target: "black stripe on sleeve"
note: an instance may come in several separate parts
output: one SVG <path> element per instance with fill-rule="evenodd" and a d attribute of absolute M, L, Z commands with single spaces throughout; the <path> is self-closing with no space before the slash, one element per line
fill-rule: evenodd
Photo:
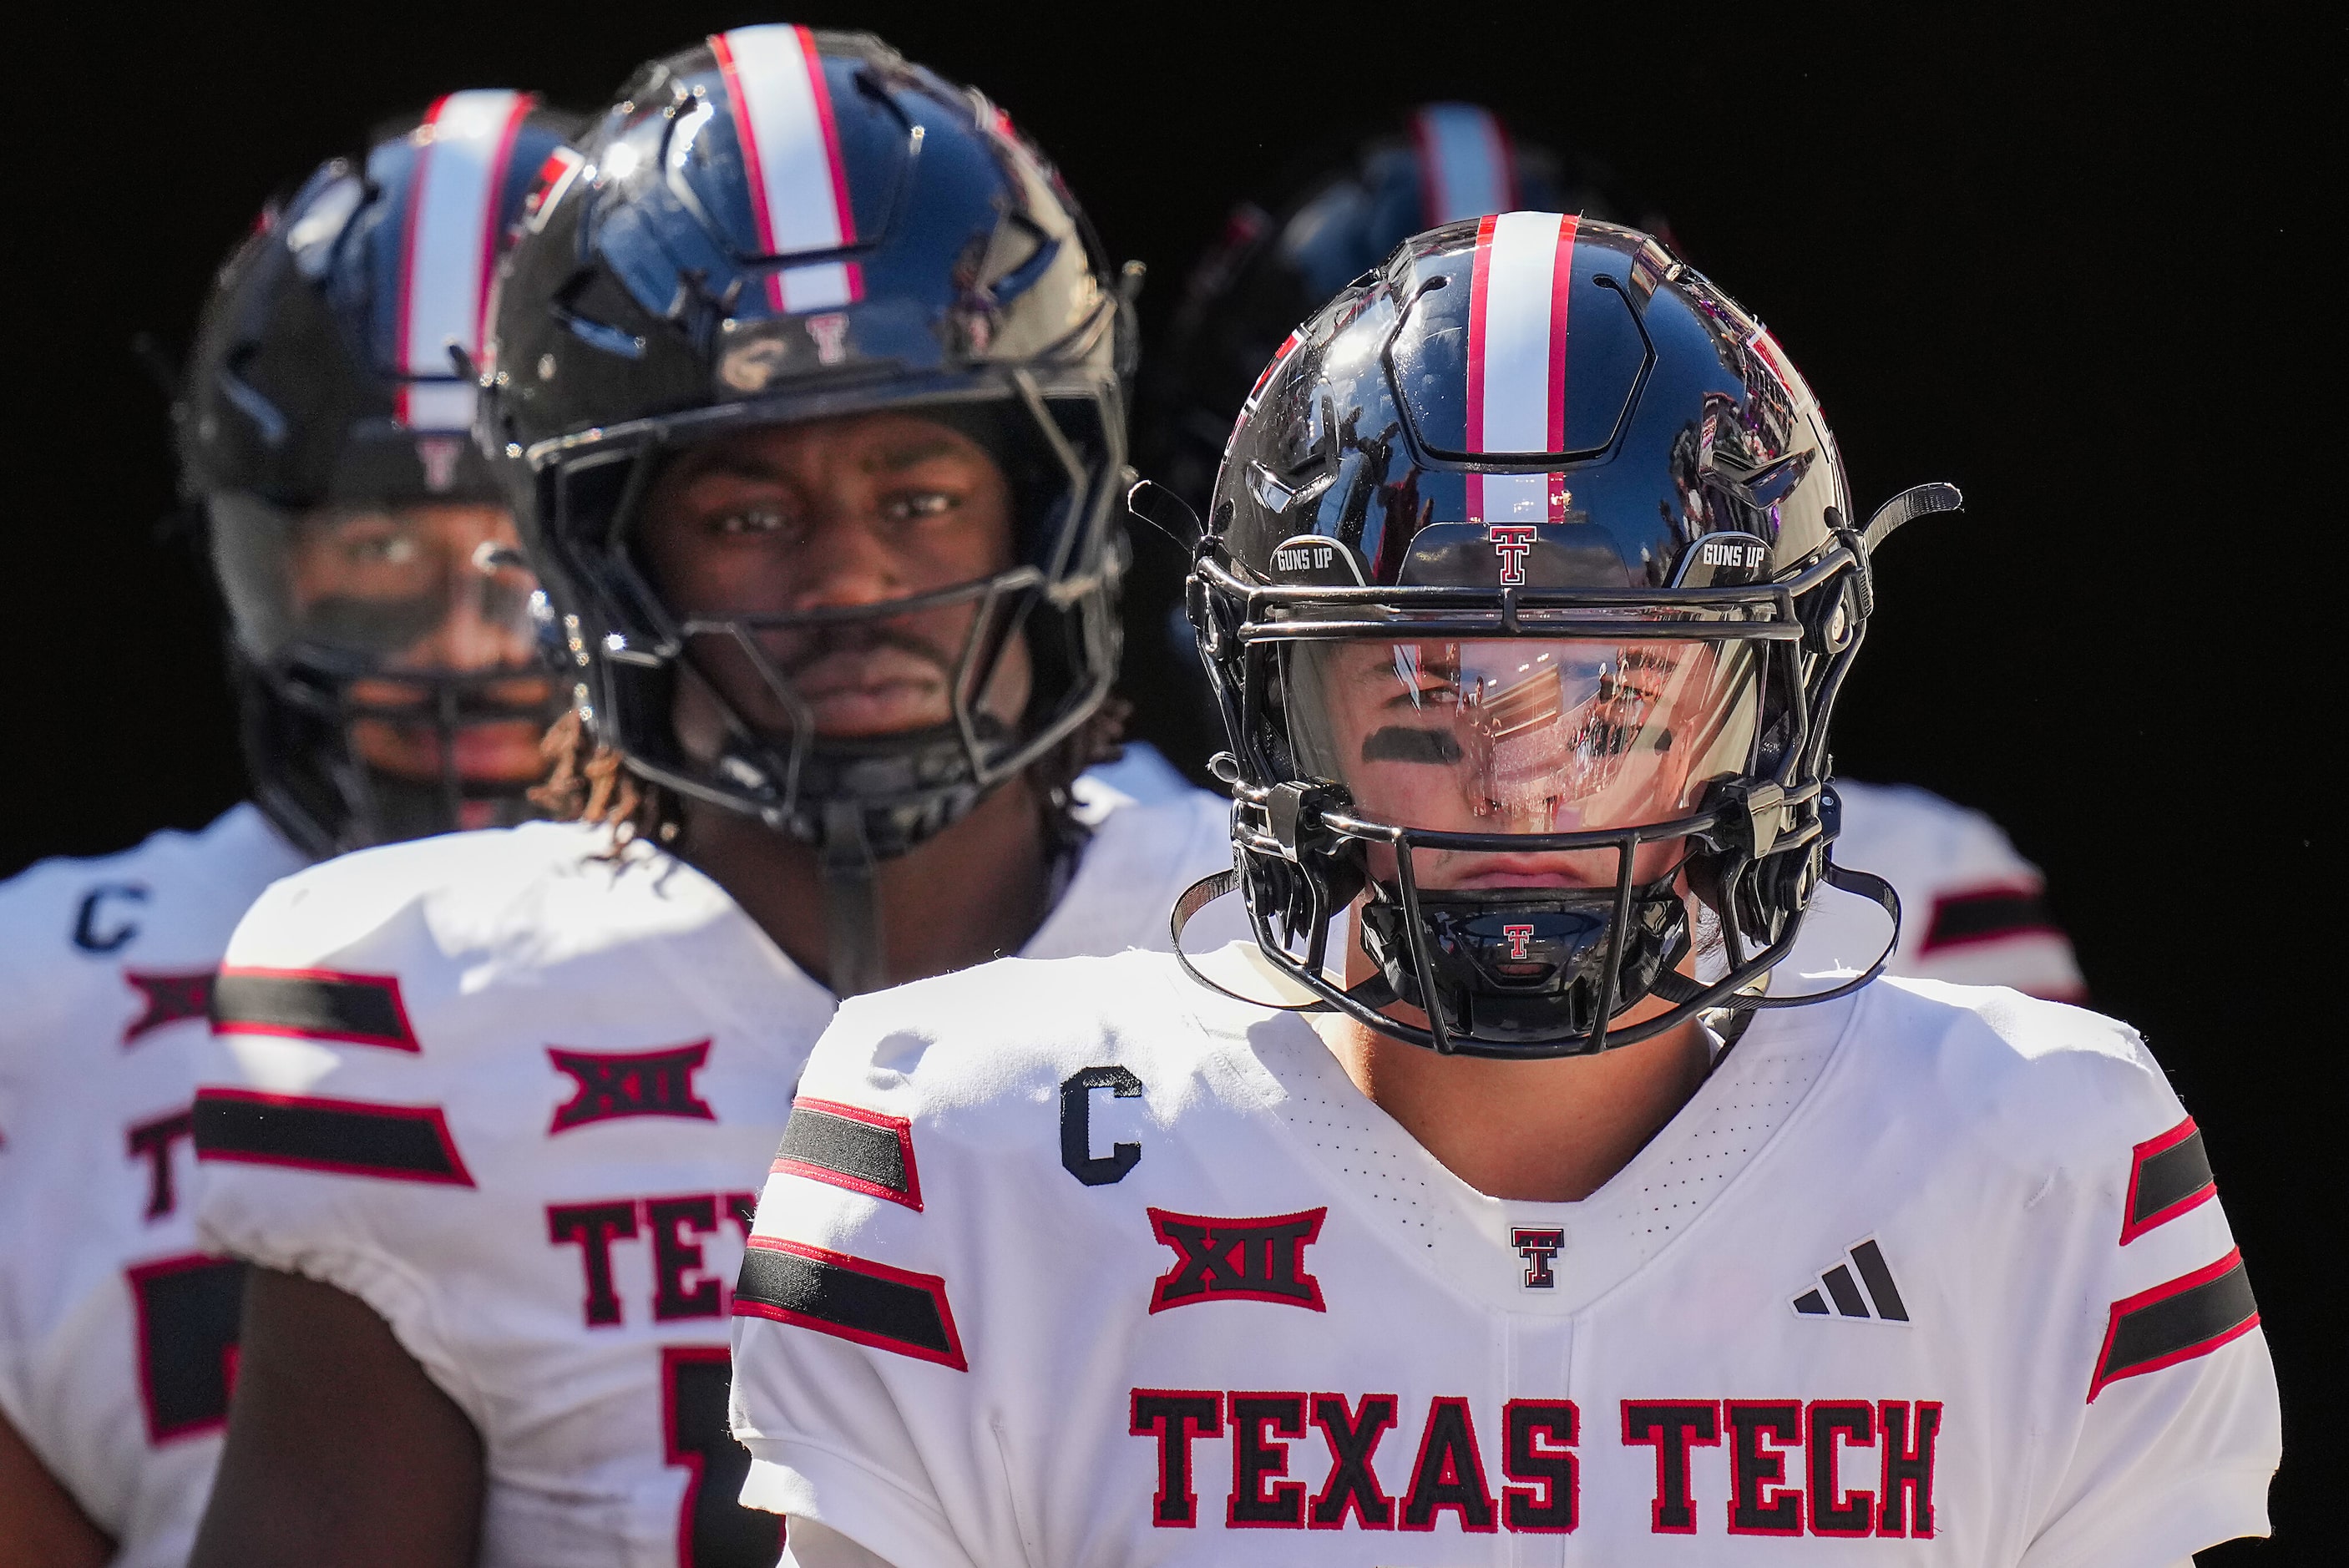
<path fill-rule="evenodd" d="M 754 1234 L 746 1249 L 734 1300 L 734 1313 L 797 1325 L 861 1344 L 962 1370 L 968 1369 L 941 1279 L 800 1243 Z"/>
<path fill-rule="evenodd" d="M 2258 1325 L 2259 1313 L 2239 1251 L 2231 1251 L 2214 1264 L 2112 1305 L 2106 1335 L 2087 1397 L 2091 1403 L 2105 1386 L 2117 1379 L 2150 1372 L 2210 1353 Z"/>
<path fill-rule="evenodd" d="M 197 1094 L 193 1112 L 194 1136 L 199 1160 L 274 1165 L 381 1179 L 471 1187 L 473 1183 L 452 1141 L 440 1108 L 372 1104 L 226 1089 L 205 1089 Z"/>
<path fill-rule="evenodd" d="M 771 1169 L 778 1173 L 796 1174 L 888 1200 L 919 1211 L 922 1204 L 908 1120 L 829 1101 L 802 1098 L 794 1102 Z"/>
<path fill-rule="evenodd" d="M 243 1032 L 364 1044 L 407 1051 L 421 1050 L 408 1020 L 397 977 L 228 966 L 221 971 L 212 991 L 212 1023 L 214 1033 Z"/>
<path fill-rule="evenodd" d="M 1932 906 L 1925 934 L 1920 945 L 1920 953 L 2058 929 L 2046 911 L 2040 891 L 2026 887 L 1998 887 L 1954 892 L 1937 899 Z"/>
<path fill-rule="evenodd" d="M 2189 1117 L 2168 1131 L 2135 1147 L 2121 1244 L 2194 1207 L 2215 1193 L 2215 1180 L 2200 1131 Z"/>

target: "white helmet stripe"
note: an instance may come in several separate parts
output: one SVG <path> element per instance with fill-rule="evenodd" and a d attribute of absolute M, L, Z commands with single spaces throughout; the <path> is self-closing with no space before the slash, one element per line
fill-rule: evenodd
<path fill-rule="evenodd" d="M 516 135 L 533 105 L 531 96 L 506 90 L 470 90 L 449 94 L 431 107 L 419 133 L 419 148 L 409 194 L 399 285 L 398 366 L 403 377 L 427 378 L 398 388 L 398 418 L 417 430 L 461 431 L 471 426 L 475 387 L 457 377 L 448 351 L 451 343 L 478 358 L 500 232 L 497 221 L 500 193 Z"/>
<path fill-rule="evenodd" d="M 1483 220 L 1473 265 L 1467 370 L 1466 441 L 1472 453 L 1538 454 L 1564 449 L 1568 311 L 1577 219 L 1557 214 L 1512 211 Z M 1563 497 L 1555 474 L 1472 474 L 1467 477 L 1470 521 L 1533 522 L 1563 521 Z"/>
<path fill-rule="evenodd" d="M 749 179 L 750 201 L 763 253 L 773 257 L 837 250 L 855 242 L 854 212 L 821 57 L 807 27 L 777 24 L 736 28 L 709 40 L 724 79 Z M 793 313 L 843 305 L 862 296 L 861 271 L 853 263 L 832 262 L 786 269 L 768 278 L 773 308 Z"/>
<path fill-rule="evenodd" d="M 1510 151 L 1505 132 L 1489 111 L 1474 105 L 1449 103 L 1425 106 L 1415 113 L 1413 127 L 1422 163 L 1423 199 L 1428 227 L 1507 211 L 1515 202 Z"/>

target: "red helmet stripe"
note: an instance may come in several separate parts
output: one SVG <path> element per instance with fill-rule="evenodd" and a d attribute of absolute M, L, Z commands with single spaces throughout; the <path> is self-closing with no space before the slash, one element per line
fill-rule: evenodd
<path fill-rule="evenodd" d="M 1577 215 L 1563 215 L 1559 220 L 1550 278 L 1550 297 L 1547 390 L 1547 450 L 1560 451 L 1566 449 L 1566 414 L 1567 357 L 1573 253 L 1578 224 Z"/>
<path fill-rule="evenodd" d="M 1486 217 L 1480 225 L 1472 267 L 1466 391 L 1466 441 L 1472 453 L 1504 455 L 1551 452 L 1564 449 L 1568 315 L 1577 220 L 1556 214 L 1513 212 Z M 1528 523 L 1563 520 L 1564 492 L 1552 475 L 1470 473 L 1467 480 L 1469 518 L 1473 521 Z"/>
<path fill-rule="evenodd" d="M 500 135 L 482 193 L 483 209 L 480 271 L 475 304 L 474 357 L 479 358 L 481 346 L 488 341 L 491 302 L 495 280 L 497 261 L 506 234 L 500 221 L 501 197 L 510 173 L 514 149 L 522 129 L 535 104 L 535 95 L 516 94 Z"/>
<path fill-rule="evenodd" d="M 471 428 L 474 399 L 473 385 L 457 377 L 448 352 L 451 343 L 478 358 L 500 233 L 500 197 L 517 134 L 533 105 L 531 96 L 501 88 L 452 92 L 432 105 L 416 136 L 419 143 L 404 226 L 398 302 L 398 370 L 405 379 L 397 391 L 397 417 L 413 429 L 455 431 Z"/>
<path fill-rule="evenodd" d="M 762 253 L 779 257 L 843 249 L 855 242 L 854 211 L 822 57 L 808 28 L 779 24 L 737 28 L 711 38 L 745 167 Z M 853 263 L 831 262 L 783 269 L 768 276 L 768 292 L 774 309 L 792 313 L 834 308 L 862 297 L 861 270 Z"/>
<path fill-rule="evenodd" d="M 1491 112 L 1469 104 L 1448 103 L 1425 106 L 1413 114 L 1413 128 L 1420 160 L 1425 228 L 1506 211 L 1515 205 L 1513 157 L 1506 133 Z"/>

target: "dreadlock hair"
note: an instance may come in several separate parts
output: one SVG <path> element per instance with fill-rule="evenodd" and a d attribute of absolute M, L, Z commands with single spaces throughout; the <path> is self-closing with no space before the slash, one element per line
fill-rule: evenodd
<path fill-rule="evenodd" d="M 683 828 L 682 800 L 675 791 L 633 775 L 618 751 L 598 739 L 576 708 L 568 710 L 551 727 L 541 746 L 550 768 L 547 777 L 528 797 L 556 820 L 602 825 L 612 830 L 611 858 L 617 858 L 638 841 L 672 844 Z M 1037 789 L 1044 817 L 1048 846 L 1056 854 L 1077 848 L 1088 835 L 1074 815 L 1073 783 L 1088 769 L 1120 758 L 1132 703 L 1111 696 L 1064 739 L 1030 766 L 1027 776 Z"/>
<path fill-rule="evenodd" d="M 551 765 L 547 779 L 530 792 L 530 799 L 558 820 L 574 820 L 606 826 L 613 835 L 607 857 L 616 859 L 640 839 L 666 844 L 674 841 L 682 827 L 682 803 L 672 789 L 638 779 L 626 769 L 622 754 L 596 738 L 577 708 L 566 711 L 550 728 L 542 744 L 542 754 Z"/>

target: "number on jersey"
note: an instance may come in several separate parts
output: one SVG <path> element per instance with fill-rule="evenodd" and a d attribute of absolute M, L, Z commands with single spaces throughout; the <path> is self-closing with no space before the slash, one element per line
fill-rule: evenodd
<path fill-rule="evenodd" d="M 136 1305 L 141 1388 L 150 1441 L 159 1444 L 221 1428 L 225 1422 L 235 1374 L 245 1264 L 194 1253 L 131 1267 L 126 1274 Z"/>
<path fill-rule="evenodd" d="M 781 1552 L 782 1521 L 779 1515 L 746 1509 L 736 1501 L 750 1470 L 750 1455 L 730 1434 L 728 1413 L 730 1373 L 729 1351 L 719 1346 L 681 1346 L 663 1349 L 662 1384 L 666 1422 L 667 1463 L 690 1471 L 680 1510 L 678 1554 L 679 1568 L 771 1568 Z"/>

